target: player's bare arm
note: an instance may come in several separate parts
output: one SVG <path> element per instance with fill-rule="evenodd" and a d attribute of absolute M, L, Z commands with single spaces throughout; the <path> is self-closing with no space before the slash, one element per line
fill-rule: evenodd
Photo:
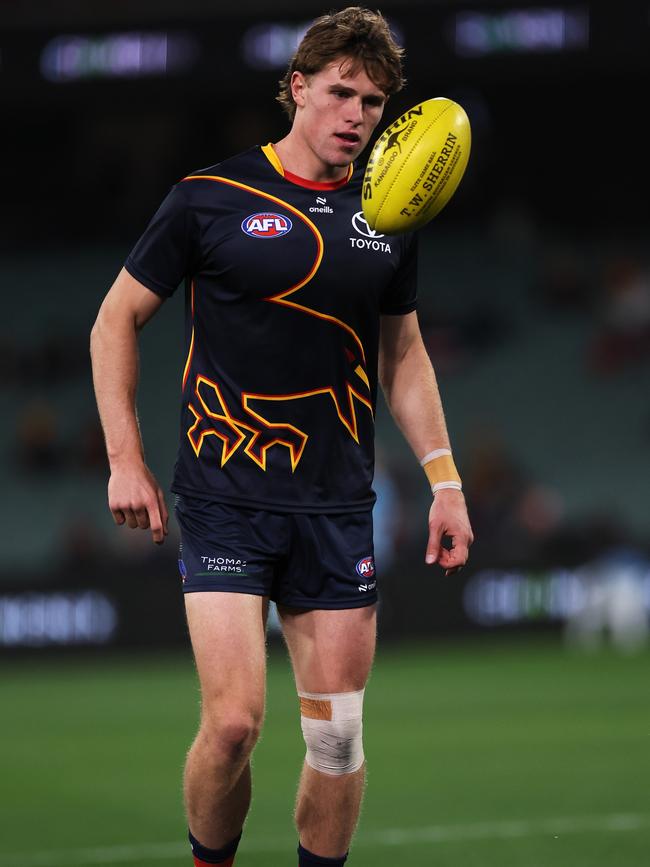
<path fill-rule="evenodd" d="M 138 376 L 138 333 L 164 301 L 132 277 L 126 270 L 122 269 L 103 301 L 91 334 L 91 354 L 94 386 L 99 413 L 105 437 L 110 470 L 108 489 L 109 507 L 117 524 L 126 524 L 131 528 L 150 529 L 155 543 L 162 543 L 167 532 L 168 514 L 163 492 L 145 462 L 143 446 L 138 423 L 135 404 Z"/>
<path fill-rule="evenodd" d="M 439 449 L 450 449 L 450 442 L 435 373 L 422 339 L 416 312 L 400 316 L 382 316 L 379 364 L 379 378 L 389 408 L 397 424 L 419 460 Z M 445 488 L 436 493 L 429 514 L 429 535 L 425 561 L 430 564 L 437 562 L 449 574 L 455 572 L 466 563 L 473 536 L 462 491 L 452 488 Z M 451 538 L 451 549 L 442 546 L 443 537 Z"/>

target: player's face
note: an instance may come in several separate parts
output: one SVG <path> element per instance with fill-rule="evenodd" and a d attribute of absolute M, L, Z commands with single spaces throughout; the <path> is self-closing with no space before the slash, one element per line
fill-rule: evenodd
<path fill-rule="evenodd" d="M 297 106 L 295 127 L 299 132 L 304 143 L 325 167 L 346 167 L 361 153 L 381 118 L 387 95 L 369 78 L 362 65 L 355 69 L 344 57 L 331 63 L 321 71 L 310 76 L 294 73 L 294 97 Z"/>

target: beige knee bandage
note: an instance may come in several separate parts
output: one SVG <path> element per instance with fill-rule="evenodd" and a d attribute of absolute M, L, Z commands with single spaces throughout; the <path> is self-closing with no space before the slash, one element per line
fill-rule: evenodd
<path fill-rule="evenodd" d="M 364 690 L 354 692 L 331 694 L 299 693 L 301 710 L 301 726 L 307 748 L 306 761 L 311 767 L 326 774 L 333 775 L 349 774 L 359 769 L 364 761 L 362 737 L 362 722 Z"/>

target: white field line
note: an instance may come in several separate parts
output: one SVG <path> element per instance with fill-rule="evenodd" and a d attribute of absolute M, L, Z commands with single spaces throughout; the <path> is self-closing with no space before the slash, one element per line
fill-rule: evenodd
<path fill-rule="evenodd" d="M 558 838 L 563 834 L 629 832 L 650 828 L 650 814 L 609 814 L 600 816 L 564 817 L 528 821 L 524 820 L 401 828 L 361 832 L 355 837 L 354 848 L 398 846 L 411 843 L 435 843 L 525 838 L 532 836 L 552 836 Z M 19 853 L 0 853 L 0 867 L 77 867 L 81 865 L 124 864 L 141 860 L 152 861 L 189 856 L 189 845 L 183 841 L 99 847 Z M 290 852 L 298 845 L 295 837 L 257 839 L 244 836 L 242 852 Z"/>

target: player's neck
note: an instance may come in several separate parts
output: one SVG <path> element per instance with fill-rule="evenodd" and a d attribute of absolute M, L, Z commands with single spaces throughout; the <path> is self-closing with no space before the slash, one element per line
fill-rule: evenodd
<path fill-rule="evenodd" d="M 347 177 L 349 172 L 349 166 L 334 166 L 323 162 L 300 138 L 293 130 L 286 137 L 273 144 L 273 148 L 283 167 L 286 171 L 303 179 L 317 183 L 335 183 L 341 181 Z"/>

